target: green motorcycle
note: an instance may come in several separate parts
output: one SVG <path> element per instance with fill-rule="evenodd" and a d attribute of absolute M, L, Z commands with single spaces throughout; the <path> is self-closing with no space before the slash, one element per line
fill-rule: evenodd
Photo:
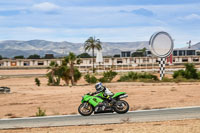
<path fill-rule="evenodd" d="M 95 95 L 91 93 L 86 94 L 83 96 L 82 97 L 81 103 L 78 109 L 78 111 L 81 115 L 85 116 L 89 116 L 90 115 L 94 112 L 94 114 L 101 113 L 111 113 L 116 112 L 120 114 L 126 113 L 129 109 L 129 104 L 125 101 L 120 99 L 125 98 L 129 96 L 124 92 L 117 92 L 119 93 L 115 93 L 112 97 L 112 100 L 115 101 L 111 103 L 109 100 L 104 97 L 102 93 Z"/>

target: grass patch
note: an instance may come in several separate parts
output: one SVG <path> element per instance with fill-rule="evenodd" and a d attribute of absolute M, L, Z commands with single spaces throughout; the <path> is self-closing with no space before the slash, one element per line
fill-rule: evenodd
<path fill-rule="evenodd" d="M 38 108 L 38 112 L 36 112 L 36 116 L 38 117 L 42 116 L 46 116 L 46 110 L 42 110 L 39 106 Z"/>
<path fill-rule="evenodd" d="M 109 128 L 105 129 L 103 130 L 105 131 L 113 131 L 115 129 Z"/>

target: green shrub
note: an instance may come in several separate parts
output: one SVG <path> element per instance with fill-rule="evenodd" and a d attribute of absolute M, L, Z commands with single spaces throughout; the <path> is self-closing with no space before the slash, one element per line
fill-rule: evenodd
<path fill-rule="evenodd" d="M 133 81 L 137 79 L 139 79 L 138 73 L 134 72 L 128 72 L 128 74 L 120 76 L 119 82 L 120 81 Z"/>
<path fill-rule="evenodd" d="M 52 85 L 53 81 L 52 75 L 51 77 L 50 74 L 45 75 L 47 76 L 48 80 L 48 85 Z"/>
<path fill-rule="evenodd" d="M 93 74 L 90 79 L 90 82 L 93 83 L 97 83 L 98 80 Z"/>
<path fill-rule="evenodd" d="M 41 84 L 39 79 L 37 78 L 35 78 L 35 82 L 37 86 L 41 86 L 39 85 Z"/>
<path fill-rule="evenodd" d="M 84 77 L 85 81 L 90 84 L 97 83 L 98 80 L 97 79 L 94 75 L 86 74 Z"/>
<path fill-rule="evenodd" d="M 99 81 L 103 83 L 107 82 L 111 82 L 113 78 L 117 75 L 117 72 L 113 72 L 112 70 L 108 71 L 103 73 L 103 77 L 99 79 L 98 79 L 93 75 L 87 74 L 84 76 L 84 80 L 85 79 L 87 83 L 97 83 Z"/>
<path fill-rule="evenodd" d="M 198 75 L 198 79 L 200 79 L 200 72 L 198 72 L 197 75 Z"/>
<path fill-rule="evenodd" d="M 74 81 L 76 82 L 80 79 L 82 75 L 80 71 L 76 68 L 74 72 Z"/>
<path fill-rule="evenodd" d="M 128 74 L 120 76 L 119 82 L 120 81 L 134 81 L 138 80 L 142 81 L 140 80 L 145 81 L 142 79 L 150 79 L 147 81 L 157 81 L 158 79 L 158 77 L 152 74 L 148 73 L 142 73 L 132 72 L 128 72 Z"/>
<path fill-rule="evenodd" d="M 200 78 L 199 74 L 200 75 L 198 72 L 197 74 L 197 68 L 196 70 L 194 64 L 190 64 L 188 63 L 186 64 L 185 65 L 185 70 L 179 70 L 174 72 L 173 77 L 175 79 L 179 77 L 180 78 L 181 77 L 187 79 L 199 79 Z"/>
<path fill-rule="evenodd" d="M 103 83 L 104 82 L 111 82 L 113 78 L 117 75 L 117 72 L 113 72 L 112 70 L 108 71 L 103 73 L 103 77 L 98 80 Z"/>
<path fill-rule="evenodd" d="M 185 65 L 186 68 L 185 73 L 185 78 L 188 79 L 198 79 L 197 68 L 196 70 L 194 64 L 190 64 L 188 63 L 186 64 Z"/>
<path fill-rule="evenodd" d="M 46 75 L 48 79 L 48 84 L 46 85 L 55 86 L 59 86 L 60 84 L 60 78 L 62 77 L 57 76 L 53 77 L 51 73 L 51 72 L 47 73 Z"/>
<path fill-rule="evenodd" d="M 98 78 L 99 82 L 100 82 L 104 83 L 109 82 L 107 78 L 103 77 L 99 79 Z"/>
<path fill-rule="evenodd" d="M 39 116 L 46 116 L 46 110 L 42 110 L 39 106 L 38 108 L 38 112 L 36 112 L 36 116 L 38 117 Z"/>
<path fill-rule="evenodd" d="M 139 78 L 143 79 L 147 79 L 158 80 L 158 77 L 155 75 L 148 73 L 141 73 L 140 75 L 139 73 Z"/>
<path fill-rule="evenodd" d="M 85 81 L 88 83 L 90 83 L 90 75 L 88 74 L 87 73 L 84 77 Z"/>
<path fill-rule="evenodd" d="M 175 71 L 173 74 L 173 78 L 178 78 L 176 77 L 180 76 L 184 77 L 185 75 L 185 71 L 183 70 L 177 70 L 179 71 Z"/>

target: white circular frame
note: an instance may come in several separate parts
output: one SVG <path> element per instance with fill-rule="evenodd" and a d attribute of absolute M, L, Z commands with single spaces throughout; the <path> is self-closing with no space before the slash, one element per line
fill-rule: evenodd
<path fill-rule="evenodd" d="M 166 32 L 162 31 L 158 32 L 157 32 L 152 35 L 149 42 L 149 46 L 152 53 L 154 55 L 158 57 L 163 58 L 168 57 L 173 51 L 174 44 L 172 39 L 170 35 Z M 156 42 L 157 41 L 159 42 Z"/>

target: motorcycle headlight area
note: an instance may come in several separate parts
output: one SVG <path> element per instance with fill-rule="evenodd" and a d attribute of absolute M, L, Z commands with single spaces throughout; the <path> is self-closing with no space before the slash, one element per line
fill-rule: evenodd
<path fill-rule="evenodd" d="M 83 95 L 81 101 L 85 100 L 84 99 L 84 96 Z"/>

